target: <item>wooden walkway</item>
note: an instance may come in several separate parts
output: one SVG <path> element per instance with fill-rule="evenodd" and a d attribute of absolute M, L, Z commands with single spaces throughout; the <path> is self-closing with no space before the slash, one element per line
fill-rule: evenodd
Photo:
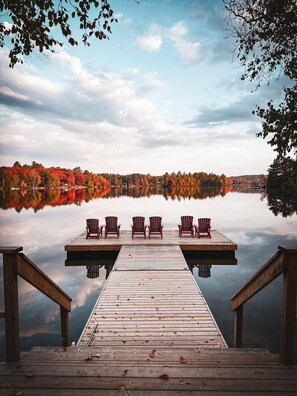
<path fill-rule="evenodd" d="M 189 269 L 179 246 L 153 246 L 139 245 L 137 246 L 123 246 L 121 249 L 113 269 L 101 293 L 84 331 L 79 341 L 79 346 L 121 345 L 150 345 L 152 349 L 162 346 L 185 346 L 189 345 L 201 348 L 206 347 L 225 348 L 227 345 Z"/>

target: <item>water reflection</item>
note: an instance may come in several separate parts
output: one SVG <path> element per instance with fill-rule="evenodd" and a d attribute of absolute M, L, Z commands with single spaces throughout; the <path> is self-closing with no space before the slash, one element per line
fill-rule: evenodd
<path fill-rule="evenodd" d="M 167 200 L 173 200 L 194 199 L 203 200 L 208 198 L 223 197 L 230 192 L 251 193 L 259 195 L 259 191 L 251 188 L 246 185 L 240 186 L 233 187 L 223 186 L 198 188 L 192 187 L 173 188 L 169 189 L 147 187 L 129 188 L 131 189 L 113 188 L 79 189 L 53 189 L 31 190 L 0 190 L 0 208 L 5 209 L 14 208 L 18 213 L 23 209 L 32 209 L 36 212 L 48 206 L 77 205 L 102 198 L 130 197 L 134 198 L 149 197 L 156 195 L 162 196 Z M 292 192 L 281 190 L 261 190 L 261 200 L 267 199 L 269 208 L 275 215 L 290 216 L 297 213 L 297 195 Z"/>
<path fill-rule="evenodd" d="M 93 264 L 94 263 L 87 265 L 86 264 L 87 274 L 86 276 L 91 279 L 94 279 L 99 277 L 99 272 L 100 268 L 104 268 L 106 272 L 105 279 L 107 279 L 112 269 L 113 265 L 107 265 Z M 71 265 L 70 263 L 69 265 Z"/>
<path fill-rule="evenodd" d="M 267 198 L 268 202 L 268 208 L 273 212 L 275 216 L 280 215 L 284 217 L 292 216 L 292 215 L 297 213 L 297 193 L 289 192 L 285 190 L 270 190 L 262 194 L 262 199 Z"/>
<path fill-rule="evenodd" d="M 211 275 L 211 268 L 212 266 L 208 264 L 201 264 L 199 265 L 198 266 L 198 276 L 204 278 L 209 278 Z"/>
<path fill-rule="evenodd" d="M 87 277 L 91 279 L 98 278 L 99 276 L 99 272 L 100 266 L 98 265 L 90 264 L 92 265 L 88 265 L 86 266 L 87 272 Z"/>
<path fill-rule="evenodd" d="M 67 190 L 63 189 L 53 189 L 31 190 L 0 190 L 0 205 L 2 209 L 15 208 L 18 213 L 23 209 L 28 209 L 32 208 L 36 212 L 42 209 L 46 206 L 50 206 L 73 205 L 71 204 L 79 205 L 83 202 L 88 202 L 91 200 L 105 197 L 110 192 L 109 188 L 98 188 L 94 189 L 71 189 Z"/>
<path fill-rule="evenodd" d="M 189 199 L 204 199 L 214 197 L 219 195 L 222 196 L 226 195 L 229 190 L 229 187 L 219 187 L 205 188 L 201 189 L 192 187 L 182 187 L 184 188 L 166 189 L 140 188 L 124 189 L 114 188 L 78 189 L 52 189 L 30 190 L 0 190 L 0 207 L 3 209 L 15 208 L 18 213 L 23 209 L 28 209 L 32 208 L 36 212 L 42 209 L 46 206 L 79 205 L 84 202 L 88 202 L 91 200 L 103 198 L 112 198 L 124 196 L 136 198 L 145 197 L 149 197 L 153 195 L 162 195 L 166 200 L 170 199 L 174 200 Z"/>

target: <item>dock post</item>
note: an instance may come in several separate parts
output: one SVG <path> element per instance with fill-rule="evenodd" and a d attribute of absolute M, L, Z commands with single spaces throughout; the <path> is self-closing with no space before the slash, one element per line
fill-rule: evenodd
<path fill-rule="evenodd" d="M 3 269 L 4 291 L 5 326 L 6 342 L 6 362 L 17 362 L 20 358 L 19 335 L 19 318 L 18 295 L 17 263 L 17 258 L 18 252 L 22 250 L 21 246 L 16 248 L 2 248 L 0 253 L 3 253 Z"/>
<path fill-rule="evenodd" d="M 242 346 L 242 342 L 243 322 L 243 304 L 241 304 L 235 311 L 234 330 L 234 346 L 235 348 L 239 348 Z"/>
<path fill-rule="evenodd" d="M 297 282 L 297 249 L 292 251 L 283 249 L 285 262 L 283 278 L 283 316 L 280 351 L 281 359 L 282 363 L 287 365 L 294 364 L 294 354 L 296 310 Z"/>
<path fill-rule="evenodd" d="M 64 347 L 70 346 L 70 335 L 69 318 L 68 311 L 61 306 L 60 307 L 60 312 L 61 326 L 62 344 Z"/>

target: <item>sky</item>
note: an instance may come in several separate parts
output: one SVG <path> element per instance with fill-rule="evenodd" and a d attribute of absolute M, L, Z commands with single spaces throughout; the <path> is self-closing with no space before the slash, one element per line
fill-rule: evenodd
<path fill-rule="evenodd" d="M 78 47 L 65 46 L 57 48 L 55 53 L 35 53 L 24 59 L 24 63 L 9 69 L 8 48 L 0 49 L 0 165 L 11 166 L 18 160 L 21 164 L 42 163 L 45 167 L 56 166 L 73 169 L 78 166 L 93 173 L 149 173 L 153 175 L 160 175 L 166 172 L 206 172 L 230 176 L 266 173 L 276 154 L 266 140 L 255 136 L 261 129 L 261 120 L 251 113 L 257 104 L 264 106 L 271 99 L 278 99 L 282 90 L 279 82 L 272 82 L 269 86 L 263 85 L 257 91 L 255 84 L 240 79 L 244 70 L 239 64 L 234 52 L 235 43 L 226 30 L 223 0 L 113 0 L 111 4 L 119 23 L 112 25 L 112 35 L 106 41 L 90 40 L 91 46 L 86 48 L 81 42 Z M 78 42 L 79 34 L 78 29 L 75 35 Z"/>

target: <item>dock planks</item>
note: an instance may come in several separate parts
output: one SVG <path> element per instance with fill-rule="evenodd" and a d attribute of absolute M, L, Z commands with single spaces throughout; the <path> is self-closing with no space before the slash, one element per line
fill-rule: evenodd
<path fill-rule="evenodd" d="M 297 367 L 287 367 L 280 365 L 278 356 L 262 349 L 199 349 L 191 347 L 158 347 L 153 354 L 150 346 L 125 347 L 103 346 L 99 348 L 92 347 L 86 348 L 79 347 L 66 350 L 50 348 L 35 348 L 30 352 L 22 353 L 22 359 L 20 363 L 6 365 L 0 364 L 0 395 L 63 396 L 110 396 L 114 395 L 121 396 L 237 396 L 265 396 L 296 395 L 297 383 Z"/>
<path fill-rule="evenodd" d="M 123 345 L 150 345 L 152 349 L 161 346 L 184 346 L 189 345 L 201 348 L 226 348 L 226 343 L 218 327 L 194 278 L 189 269 L 179 246 L 157 246 L 138 245 L 134 246 L 123 246 L 121 249 L 112 271 L 102 291 L 81 337 L 78 346 Z"/>

